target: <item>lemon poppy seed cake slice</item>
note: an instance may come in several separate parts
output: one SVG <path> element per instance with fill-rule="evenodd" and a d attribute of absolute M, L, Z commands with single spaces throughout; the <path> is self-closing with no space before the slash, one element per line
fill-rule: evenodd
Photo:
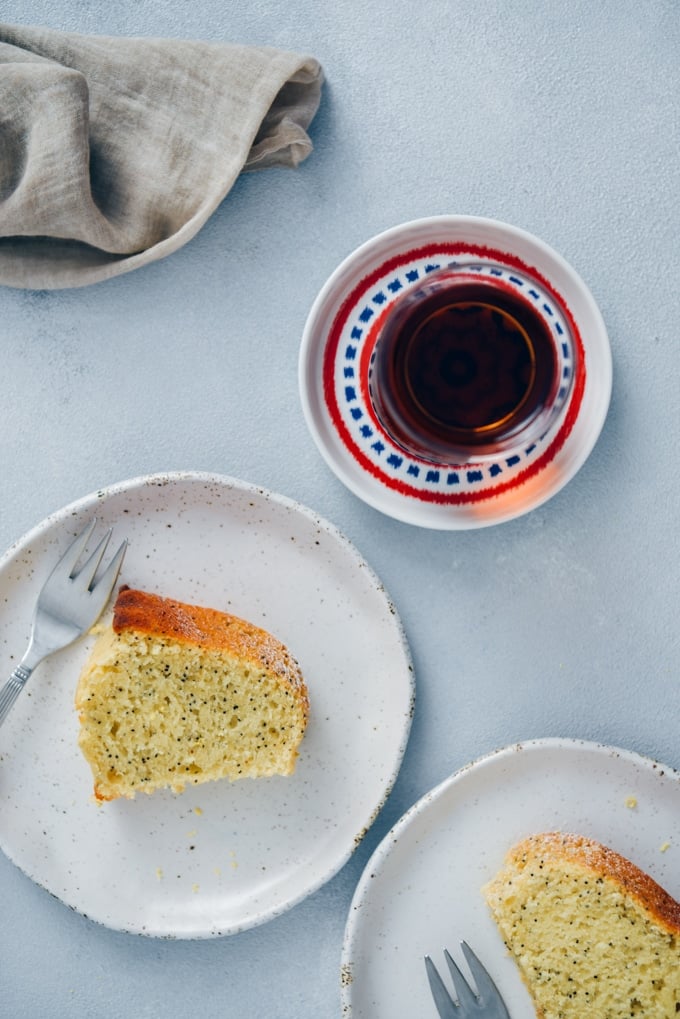
<path fill-rule="evenodd" d="M 79 746 L 92 769 L 96 799 L 111 800 L 167 787 L 181 793 L 185 786 L 222 778 L 234 779 L 292 774 L 308 719 L 309 704 L 306 686 L 297 662 L 278 639 L 253 624 L 226 613 L 123 587 L 115 603 L 112 625 L 102 630 L 80 677 L 75 697 L 80 720 Z"/>
<path fill-rule="evenodd" d="M 574 834 L 548 833 L 531 836 L 511 849 L 501 870 L 483 890 L 494 919 L 532 997 L 539 1019 L 676 1019 L 680 1012 L 680 904 L 638 867 L 614 851 L 593 840 Z"/>

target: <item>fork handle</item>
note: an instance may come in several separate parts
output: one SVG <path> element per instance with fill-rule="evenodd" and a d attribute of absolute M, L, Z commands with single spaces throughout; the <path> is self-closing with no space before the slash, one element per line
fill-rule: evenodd
<path fill-rule="evenodd" d="M 14 670 L 5 684 L 0 691 L 0 726 L 4 722 L 18 696 L 21 692 L 26 682 L 30 676 L 33 670 L 20 663 Z"/>

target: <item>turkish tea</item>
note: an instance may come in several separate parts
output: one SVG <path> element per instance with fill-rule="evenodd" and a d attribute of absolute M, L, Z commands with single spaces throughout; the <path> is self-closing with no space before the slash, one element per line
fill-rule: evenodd
<path fill-rule="evenodd" d="M 396 442 L 415 455 L 440 462 L 462 462 L 504 453 L 552 403 L 559 383 L 559 370 L 554 341 L 546 321 L 530 303 L 509 287 L 501 287 L 489 279 L 453 279 L 407 296 L 387 318 L 378 341 L 370 380 L 371 395 L 380 421 Z"/>

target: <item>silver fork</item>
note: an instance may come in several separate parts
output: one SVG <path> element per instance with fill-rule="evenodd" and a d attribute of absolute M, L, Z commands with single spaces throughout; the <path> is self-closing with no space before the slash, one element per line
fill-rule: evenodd
<path fill-rule="evenodd" d="M 123 541 L 100 578 L 95 578 L 112 533 L 111 527 L 79 570 L 78 563 L 94 531 L 97 522 L 95 517 L 74 541 L 56 565 L 40 592 L 34 611 L 28 650 L 0 691 L 0 725 L 4 722 L 19 694 L 37 665 L 51 654 L 71 644 L 94 625 L 108 602 L 119 573 L 128 543 Z"/>
<path fill-rule="evenodd" d="M 454 1001 L 445 986 L 431 958 L 426 956 L 425 961 L 429 983 L 435 1003 L 441 1019 L 510 1019 L 505 1003 L 489 974 L 467 943 L 463 940 L 461 947 L 477 988 L 476 995 L 448 951 L 444 949 L 444 954 L 451 976 L 458 1001 Z"/>

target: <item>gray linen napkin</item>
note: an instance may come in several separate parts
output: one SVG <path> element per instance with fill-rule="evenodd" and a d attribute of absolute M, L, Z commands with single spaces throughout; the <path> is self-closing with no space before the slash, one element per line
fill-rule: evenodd
<path fill-rule="evenodd" d="M 50 29 L 0 25 L 0 284 L 39 289 L 82 286 L 124 273 L 172 253 L 194 236 L 226 195 L 241 171 L 277 165 L 296 166 L 312 149 L 306 130 L 318 107 L 323 75 L 315 59 L 271 48 L 163 39 L 125 38 L 69 34 Z"/>

